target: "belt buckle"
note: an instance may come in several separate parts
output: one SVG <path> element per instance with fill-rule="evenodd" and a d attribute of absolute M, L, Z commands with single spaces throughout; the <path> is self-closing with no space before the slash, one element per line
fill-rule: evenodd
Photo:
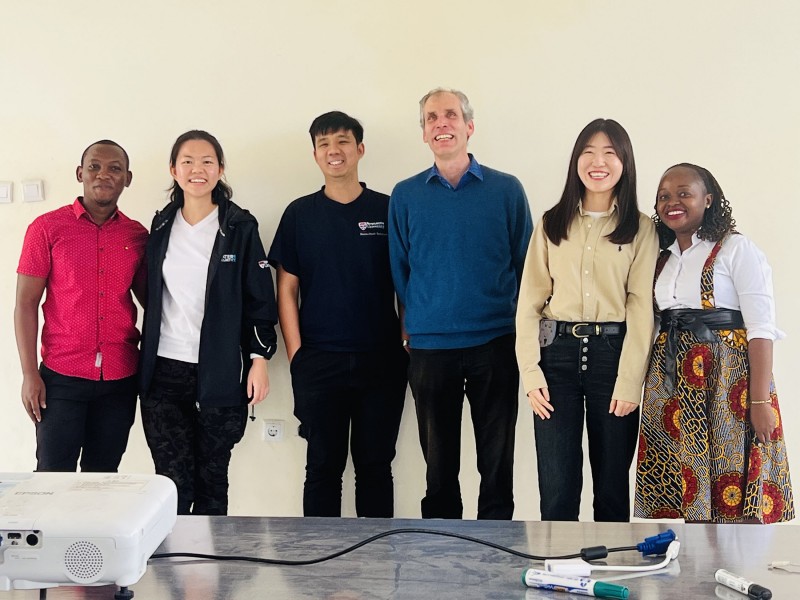
<path fill-rule="evenodd" d="M 571 330 L 571 334 L 576 338 L 585 337 L 589 335 L 594 335 L 599 336 L 601 333 L 601 326 L 598 324 L 594 324 L 594 333 L 590 332 L 583 334 L 579 334 L 576 330 L 580 327 L 585 326 L 589 327 L 591 323 L 577 323 L 572 326 Z"/>

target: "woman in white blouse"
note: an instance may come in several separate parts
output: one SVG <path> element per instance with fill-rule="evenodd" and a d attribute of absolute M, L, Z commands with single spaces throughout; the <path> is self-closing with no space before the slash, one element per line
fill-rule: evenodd
<path fill-rule="evenodd" d="M 685 163 L 669 168 L 661 178 L 656 201 L 656 223 L 662 253 L 657 266 L 654 294 L 661 325 L 653 350 L 646 380 L 639 450 L 634 516 L 656 518 L 681 518 L 694 522 L 775 522 L 794 518 L 791 484 L 776 393 L 772 379 L 772 343 L 783 335 L 776 327 L 770 267 L 761 251 L 749 240 L 735 231 L 731 208 L 714 176 L 702 167 Z"/>
<path fill-rule="evenodd" d="M 268 359 L 275 353 L 277 312 L 272 280 L 255 217 L 232 201 L 232 188 L 224 181 L 225 159 L 219 140 L 207 132 L 194 129 L 179 136 L 171 150 L 169 164 L 173 179 L 169 204 L 154 217 L 146 250 L 148 281 L 147 309 L 144 316 L 140 374 L 142 424 L 157 473 L 173 479 L 178 491 L 178 514 L 225 515 L 228 509 L 228 471 L 232 450 L 244 435 L 248 406 L 256 406 L 269 392 Z"/>

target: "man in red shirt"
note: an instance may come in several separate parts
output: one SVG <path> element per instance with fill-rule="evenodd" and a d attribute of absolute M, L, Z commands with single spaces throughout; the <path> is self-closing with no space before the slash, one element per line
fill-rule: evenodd
<path fill-rule="evenodd" d="M 17 344 L 23 373 L 22 402 L 37 431 L 37 471 L 76 471 L 79 455 L 81 471 L 116 472 L 127 443 L 136 408 L 139 334 L 131 291 L 141 300 L 144 296 L 145 275 L 143 259 L 148 230 L 117 210 L 117 200 L 132 179 L 127 152 L 112 140 L 100 140 L 87 148 L 75 173 L 84 193 L 71 204 L 37 217 L 27 230 L 19 263 L 14 320 Z M 42 362 L 37 370 L 38 311 L 45 289 L 47 293 L 42 309 L 44 320 L 41 343 Z"/>

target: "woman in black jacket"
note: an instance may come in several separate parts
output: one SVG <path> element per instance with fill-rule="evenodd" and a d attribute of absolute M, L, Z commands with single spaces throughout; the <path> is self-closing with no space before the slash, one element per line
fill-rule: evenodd
<path fill-rule="evenodd" d="M 147 307 L 144 318 L 141 367 L 142 421 L 157 473 L 170 477 L 178 488 L 178 514 L 226 515 L 227 511 L 228 467 L 233 446 L 243 437 L 248 407 L 263 401 L 269 390 L 267 362 L 276 349 L 275 325 L 277 316 L 272 278 L 254 216 L 231 201 L 232 190 L 222 179 L 225 167 L 222 149 L 215 137 L 206 132 L 194 130 L 179 136 L 170 154 L 170 171 L 174 180 L 170 192 L 170 203 L 154 217 L 147 247 L 148 283 Z"/>

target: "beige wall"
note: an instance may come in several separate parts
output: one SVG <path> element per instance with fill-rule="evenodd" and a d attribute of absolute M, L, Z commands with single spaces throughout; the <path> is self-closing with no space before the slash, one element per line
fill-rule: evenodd
<path fill-rule="evenodd" d="M 267 246 L 287 202 L 322 185 L 306 132 L 312 117 L 331 109 L 347 110 L 365 123 L 367 152 L 360 174 L 373 188 L 389 192 L 396 182 L 430 165 L 432 158 L 417 125 L 417 99 L 437 84 L 466 90 L 476 109 L 476 132 L 470 147 L 481 162 L 519 176 L 527 191 L 535 219 L 558 199 L 569 153 L 578 131 L 595 116 L 614 117 L 628 129 L 636 150 L 641 208 L 649 213 L 660 173 L 672 163 L 689 160 L 711 168 L 731 200 L 740 229 L 764 248 L 774 267 L 779 323 L 790 337 L 777 345 L 775 366 L 796 482 L 800 480 L 800 416 L 793 378 L 800 321 L 790 309 L 800 292 L 792 253 L 800 209 L 792 180 L 800 174 L 799 47 L 796 42 L 800 8 L 795 2 L 686 1 L 655 4 L 637 0 L 548 2 L 537 0 L 488 2 L 362 1 L 229 2 L 144 0 L 136 3 L 4 2 L 0 52 L 0 180 L 15 181 L 15 203 L 0 206 L 0 261 L 5 284 L 0 291 L 0 380 L 3 384 L 0 448 L 0 472 L 34 469 L 33 429 L 19 404 L 20 375 L 12 328 L 15 270 L 26 225 L 37 215 L 72 200 L 80 191 L 73 174 L 84 146 L 98 138 L 113 138 L 131 154 L 134 183 L 121 199 L 124 212 L 148 225 L 168 186 L 167 155 L 174 137 L 190 128 L 206 128 L 221 139 L 229 162 L 227 174 L 237 200 L 256 214 Z M 271 446 L 261 440 L 259 428 L 251 426 L 235 453 L 231 469 L 232 514 L 300 515 L 305 445 L 296 435 Z M 397 516 L 418 517 L 425 475 L 409 396 L 395 463 Z M 516 473 L 517 519 L 538 518 L 535 459 L 530 412 L 522 402 L 517 432 Z M 295 426 L 286 360 L 282 349 L 270 366 L 272 391 L 257 417 L 280 418 Z M 463 483 L 466 517 L 476 515 L 477 480 L 472 436 L 464 434 Z M 121 469 L 150 472 L 153 467 L 138 422 Z M 21 180 L 44 179 L 47 202 L 21 204 Z M 353 515 L 352 470 L 345 476 L 345 514 Z M 582 518 L 592 518 L 588 492 Z"/>

